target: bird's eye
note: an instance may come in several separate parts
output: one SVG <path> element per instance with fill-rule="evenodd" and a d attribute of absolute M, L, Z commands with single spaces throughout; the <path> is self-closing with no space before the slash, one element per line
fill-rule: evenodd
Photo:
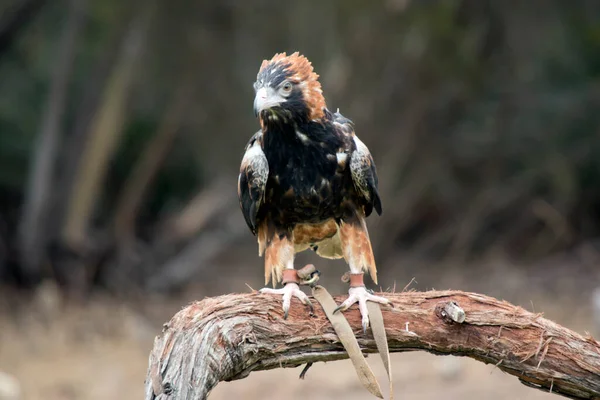
<path fill-rule="evenodd" d="M 288 81 L 282 85 L 281 89 L 284 94 L 288 94 L 291 92 L 292 88 L 292 83 Z"/>

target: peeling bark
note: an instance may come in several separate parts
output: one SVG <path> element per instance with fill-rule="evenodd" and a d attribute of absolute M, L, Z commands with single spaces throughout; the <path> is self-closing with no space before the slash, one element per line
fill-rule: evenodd
<path fill-rule="evenodd" d="M 529 386 L 576 399 L 600 399 L 600 343 L 591 337 L 585 337 L 542 317 L 506 302 L 479 294 L 456 291 L 385 293 L 397 308 L 382 308 L 390 351 L 424 350 L 439 355 L 467 356 L 485 363 L 490 363 Z M 294 298 L 288 320 L 283 320 L 280 301 L 269 295 L 251 293 L 225 295 L 193 303 L 176 314 L 155 340 L 146 380 L 145 399 L 205 399 L 218 382 L 245 378 L 253 371 L 285 367 L 296 367 L 306 363 L 346 359 L 346 354 L 319 304 L 315 300 L 315 317 L 309 317 L 304 307 Z M 358 309 L 354 306 L 344 314 L 354 330 L 363 351 L 372 353 L 377 350 L 370 331 L 363 335 Z M 458 308 L 465 311 L 464 323 L 454 322 L 446 310 Z M 336 300 L 339 304 L 345 296 L 337 296 Z"/>

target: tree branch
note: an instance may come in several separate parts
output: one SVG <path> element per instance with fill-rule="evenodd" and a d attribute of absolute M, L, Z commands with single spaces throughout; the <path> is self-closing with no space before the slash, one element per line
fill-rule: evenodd
<path fill-rule="evenodd" d="M 584 337 L 551 321 L 512 304 L 479 294 L 456 291 L 430 291 L 395 294 L 385 293 L 397 308 L 382 308 L 391 353 L 418 349 L 441 355 L 467 356 L 485 363 L 495 364 L 501 370 L 517 377 L 526 385 L 577 399 L 600 399 L 600 343 L 591 337 Z M 280 300 L 268 295 L 252 293 L 220 296 L 193 303 L 176 314 L 155 340 L 146 381 L 145 399 L 205 399 L 218 382 L 245 378 L 253 371 L 299 366 L 304 363 L 345 359 L 347 355 L 322 310 L 315 300 L 315 317 L 309 317 L 306 308 L 294 299 L 288 320 L 283 320 Z M 363 336 L 359 311 L 354 306 L 345 315 L 353 329 L 363 350 L 370 353 L 377 351 L 370 330 Z M 453 322 L 447 310 L 456 310 L 453 301 L 465 312 L 464 323 Z M 339 304 L 345 296 L 337 296 L 336 300 Z"/>

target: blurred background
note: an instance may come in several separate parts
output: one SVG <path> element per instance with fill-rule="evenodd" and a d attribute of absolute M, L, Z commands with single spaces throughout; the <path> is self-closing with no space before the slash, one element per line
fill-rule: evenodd
<path fill-rule="evenodd" d="M 329 109 L 338 109 L 355 122 L 358 135 L 369 146 L 378 166 L 384 215 L 368 219 L 383 290 L 447 288 L 478 291 L 513 302 L 581 332 L 600 334 L 600 61 L 600 2 L 594 0 L 526 2 L 479 0 L 296 1 L 80 0 L 1 0 L 0 5 L 0 399 L 141 399 L 149 352 L 162 324 L 189 301 L 230 292 L 245 292 L 263 286 L 263 260 L 238 208 L 236 189 L 238 169 L 246 142 L 259 127 L 252 111 L 254 79 L 262 60 L 280 51 L 299 51 L 309 58 L 320 75 Z M 490 366 L 462 359 L 418 353 L 393 355 L 397 395 L 407 399 L 439 398 L 538 399 L 554 396 L 529 389 Z M 245 380 L 219 385 L 211 398 L 369 399 L 370 395 L 359 384 L 349 362 L 315 366 L 301 382 L 296 369 L 254 373 Z M 347 291 L 339 278 L 347 268 L 343 261 L 324 260 L 302 253 L 297 263 L 315 262 L 323 273 L 321 282 L 334 294 Z"/>

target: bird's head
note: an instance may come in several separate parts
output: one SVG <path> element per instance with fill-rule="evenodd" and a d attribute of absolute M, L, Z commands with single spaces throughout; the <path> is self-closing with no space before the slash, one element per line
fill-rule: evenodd
<path fill-rule="evenodd" d="M 254 104 L 254 112 L 264 123 L 266 119 L 282 119 L 297 118 L 311 120 L 320 119 L 324 114 L 325 102 L 317 75 L 314 71 L 310 61 L 305 57 L 296 52 L 288 56 L 284 53 L 277 54 L 270 60 L 263 61 L 254 84 L 256 94 Z"/>

